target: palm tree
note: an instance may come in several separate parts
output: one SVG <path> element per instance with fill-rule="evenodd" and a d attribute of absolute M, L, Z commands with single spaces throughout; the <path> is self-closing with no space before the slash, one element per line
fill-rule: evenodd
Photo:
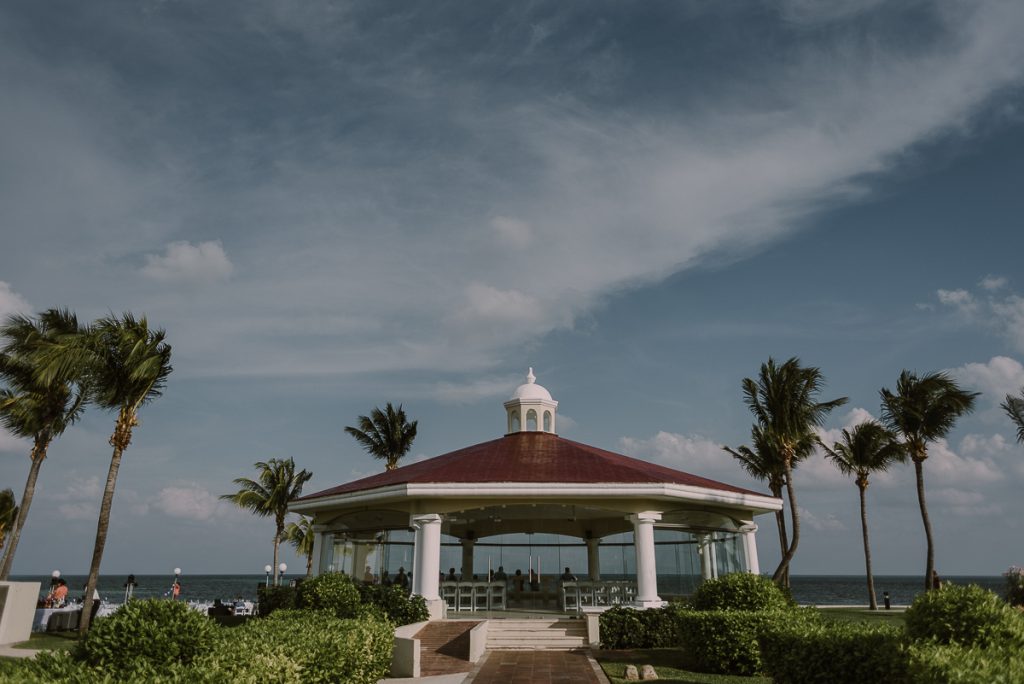
<path fill-rule="evenodd" d="M 221 495 L 221 499 L 229 501 L 262 517 L 274 517 L 276 527 L 273 539 L 273 568 L 275 585 L 278 580 L 278 565 L 279 545 L 285 533 L 285 519 L 290 503 L 300 496 L 304 484 L 312 477 L 312 473 L 303 469 L 296 474 L 294 459 L 272 459 L 268 462 L 258 462 L 253 465 L 258 471 L 258 481 L 247 478 L 237 478 L 233 482 L 241 488 L 234 494 Z"/>
<path fill-rule="evenodd" d="M 886 427 L 901 436 L 905 450 L 914 463 L 919 504 L 927 542 L 927 553 L 925 577 L 925 590 L 932 588 L 932 578 L 934 571 L 934 541 L 926 504 L 923 465 L 928 456 L 927 449 L 928 444 L 947 435 L 959 417 L 972 411 L 977 393 L 964 392 L 946 373 L 930 373 L 919 377 L 916 373 L 903 370 L 898 379 L 895 393 L 884 388 L 880 391 L 882 402 L 882 420 Z"/>
<path fill-rule="evenodd" d="M 1010 394 L 1006 395 L 1006 400 L 1001 406 L 1017 427 L 1017 438 L 1018 442 L 1024 443 L 1024 388 L 1021 388 L 1021 397 L 1016 397 Z"/>
<path fill-rule="evenodd" d="M 817 367 L 802 367 L 798 358 L 794 357 L 779 365 L 771 358 L 761 366 L 758 380 L 747 378 L 743 381 L 744 401 L 754 415 L 758 425 L 764 432 L 764 438 L 770 442 L 782 458 L 784 480 L 789 501 L 792 524 L 792 540 L 773 576 L 773 581 L 778 583 L 786 572 L 799 544 L 800 534 L 799 516 L 793 481 L 793 469 L 798 462 L 809 455 L 819 442 L 813 428 L 822 426 L 826 417 L 833 409 L 846 403 L 845 397 L 819 403 L 816 399 L 824 384 L 824 377 Z"/>
<path fill-rule="evenodd" d="M 284 537 L 295 549 L 299 555 L 306 558 L 306 576 L 310 577 L 312 573 L 314 536 L 313 525 L 313 519 L 305 516 L 300 516 L 299 521 L 288 523 L 285 530 Z"/>
<path fill-rule="evenodd" d="M 409 451 L 416 436 L 418 421 L 407 422 L 406 416 L 401 403 L 396 410 L 389 401 L 383 412 L 379 407 L 375 407 L 369 416 L 358 416 L 358 427 L 345 426 L 345 431 L 356 439 L 369 454 L 386 461 L 386 471 L 395 470 L 398 466 L 398 461 Z"/>
<path fill-rule="evenodd" d="M 753 449 L 744 445 L 734 449 L 724 445 L 723 449 L 739 461 L 744 470 L 756 480 L 766 482 L 772 495 L 781 499 L 785 482 L 782 459 L 766 437 L 763 430 L 759 426 L 753 425 L 751 433 Z M 785 555 L 789 545 L 784 510 L 775 511 L 780 547 L 780 558 Z M 789 587 L 789 575 L 788 568 L 780 580 L 782 586 Z"/>
<path fill-rule="evenodd" d="M 88 378 L 90 400 L 98 406 L 117 413 L 114 429 L 109 440 L 113 451 L 101 503 L 93 552 L 79 629 L 84 634 L 89 628 L 94 595 L 108 531 L 112 503 L 117 477 L 123 454 L 131 442 L 134 427 L 138 426 L 138 413 L 142 406 L 159 397 L 172 369 L 170 364 L 171 348 L 165 341 L 165 330 L 151 329 L 145 317 L 137 319 L 129 312 L 117 317 L 112 315 L 97 320 L 83 332 L 46 344 L 39 355 L 40 369 L 37 374 L 41 382 L 51 382 L 81 368 Z"/>
<path fill-rule="evenodd" d="M 3 345 L 0 349 L 0 378 L 7 387 L 0 388 L 0 424 L 16 436 L 31 439 L 30 467 L 17 517 L 10 528 L 10 540 L 0 568 L 0 580 L 6 580 L 10 573 L 22 530 L 27 519 L 41 466 L 47 455 L 49 445 L 80 417 L 85 404 L 85 391 L 81 368 L 69 367 L 67 374 L 55 376 L 49 382 L 42 382 L 37 378 L 38 356 L 48 345 L 79 334 L 81 329 L 74 314 L 66 310 L 51 309 L 39 315 L 38 320 L 22 316 L 10 316 L 0 330 Z"/>
<path fill-rule="evenodd" d="M 8 533 L 12 528 L 18 514 L 18 509 L 15 499 L 13 490 L 9 488 L 4 490 L 0 491 L 0 549 L 3 549 L 6 539 Z"/>
<path fill-rule="evenodd" d="M 877 610 L 877 602 L 874 588 L 866 510 L 866 491 L 869 485 L 869 475 L 874 472 L 883 472 L 893 463 L 904 461 L 906 452 L 894 434 L 877 423 L 868 421 L 857 425 L 851 431 L 846 429 L 842 431 L 842 442 L 836 442 L 832 448 L 825 447 L 826 454 L 844 475 L 856 475 L 855 483 L 859 491 L 862 529 L 866 568 L 867 585 L 870 610 Z"/>

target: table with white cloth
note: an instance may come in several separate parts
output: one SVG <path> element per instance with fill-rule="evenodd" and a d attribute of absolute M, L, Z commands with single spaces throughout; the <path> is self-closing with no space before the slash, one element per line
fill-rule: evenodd
<path fill-rule="evenodd" d="M 81 612 L 81 606 L 73 605 L 60 608 L 48 608 L 36 609 L 32 628 L 32 632 L 59 631 L 68 631 L 78 628 L 78 618 Z"/>

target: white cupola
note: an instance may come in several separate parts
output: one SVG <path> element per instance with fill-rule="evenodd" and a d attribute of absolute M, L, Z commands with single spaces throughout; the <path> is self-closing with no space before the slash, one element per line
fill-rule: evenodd
<path fill-rule="evenodd" d="M 556 415 L 558 402 L 552 399 L 551 394 L 543 386 L 536 384 L 536 379 L 531 366 L 526 377 L 526 383 L 519 386 L 504 404 L 507 415 L 507 434 L 538 431 L 555 434 L 556 430 Z"/>

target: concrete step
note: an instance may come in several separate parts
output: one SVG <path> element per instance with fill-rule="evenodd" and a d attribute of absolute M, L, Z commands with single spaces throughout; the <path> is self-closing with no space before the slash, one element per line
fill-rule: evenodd
<path fill-rule="evenodd" d="M 557 619 L 527 619 L 523 620 L 502 619 L 488 621 L 487 650 L 568 650 L 585 647 L 587 640 L 586 623 L 581 620 Z"/>

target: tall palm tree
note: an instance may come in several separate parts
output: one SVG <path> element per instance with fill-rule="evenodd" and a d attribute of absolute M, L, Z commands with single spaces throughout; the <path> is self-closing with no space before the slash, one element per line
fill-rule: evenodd
<path fill-rule="evenodd" d="M 39 380 L 46 382 L 62 377 L 77 369 L 83 369 L 88 379 L 90 400 L 100 407 L 118 414 L 109 442 L 113 450 L 107 478 L 102 497 L 93 552 L 79 629 L 83 634 L 89 629 L 93 599 L 108 532 L 112 502 L 118 473 L 123 454 L 131 442 L 133 430 L 138 424 L 138 411 L 146 404 L 159 397 L 172 369 L 170 362 L 171 348 L 165 341 L 165 330 L 150 328 L 146 317 L 137 319 L 129 312 L 118 317 L 113 315 L 98 319 L 82 333 L 46 344 L 39 355 L 40 361 Z"/>
<path fill-rule="evenodd" d="M 395 470 L 398 466 L 398 461 L 410 450 L 417 433 L 418 421 L 408 422 L 401 403 L 396 410 L 389 401 L 383 411 L 379 407 L 375 407 L 369 416 L 358 416 L 358 427 L 346 426 L 345 431 L 356 439 L 366 451 L 376 458 L 386 461 L 386 471 Z"/>
<path fill-rule="evenodd" d="M 51 309 L 39 315 L 38 319 L 11 315 L 0 329 L 0 380 L 6 385 L 0 389 L 0 424 L 14 435 L 32 440 L 29 469 L 18 514 L 10 529 L 9 545 L 0 565 L 0 581 L 9 576 L 21 534 L 29 512 L 41 466 L 46 457 L 50 444 L 80 417 L 85 404 L 84 376 L 81 368 L 69 367 L 67 372 L 43 383 L 37 376 L 39 354 L 50 344 L 59 342 L 82 331 L 74 314 L 67 310 Z"/>
<path fill-rule="evenodd" d="M 0 549 L 4 548 L 7 535 L 12 528 L 18 514 L 18 509 L 13 491 L 9 488 L 4 490 L 0 491 Z"/>
<path fill-rule="evenodd" d="M 798 462 L 809 455 L 818 440 L 813 428 L 822 426 L 826 417 L 833 409 L 846 403 L 846 396 L 821 403 L 816 399 L 824 385 L 824 376 L 817 367 L 802 367 L 798 358 L 794 357 L 779 365 L 771 358 L 761 366 L 758 380 L 747 378 L 743 380 L 744 400 L 764 434 L 781 456 L 786 489 L 789 500 L 792 525 L 792 540 L 773 576 L 775 582 L 780 582 L 796 552 L 800 537 L 799 513 L 793 483 L 793 469 Z"/>
<path fill-rule="evenodd" d="M 273 568 L 275 585 L 278 580 L 279 571 L 278 566 L 279 545 L 285 533 L 285 519 L 290 503 L 300 496 L 303 486 L 313 475 L 304 469 L 296 473 L 294 459 L 271 459 L 267 462 L 258 462 L 253 465 L 258 470 L 258 481 L 247 478 L 237 478 L 233 482 L 241 488 L 235 494 L 224 494 L 219 498 L 229 501 L 262 517 L 273 517 L 275 521 L 275 533 L 273 539 Z"/>
<path fill-rule="evenodd" d="M 1010 394 L 1006 395 L 1005 402 L 1000 405 L 1017 427 L 1017 438 L 1018 442 L 1024 443 L 1024 388 L 1021 388 L 1021 397 L 1016 397 Z"/>
<path fill-rule="evenodd" d="M 873 578 L 866 510 L 866 491 L 869 485 L 870 473 L 886 471 L 893 463 L 904 461 L 906 453 L 894 434 L 877 423 L 868 421 L 857 425 L 851 431 L 846 429 L 842 430 L 842 441 L 835 443 L 833 447 L 825 447 L 826 454 L 844 475 L 856 475 L 855 483 L 859 490 L 860 506 L 869 606 L 871 610 L 878 610 Z"/>
<path fill-rule="evenodd" d="M 313 525 L 313 519 L 305 516 L 300 516 L 299 522 L 289 522 L 286 527 L 284 535 L 286 540 L 293 546 L 298 554 L 306 559 L 306 576 L 310 577 L 312 573 L 314 536 Z"/>
<path fill-rule="evenodd" d="M 926 504 L 923 465 L 928 456 L 927 450 L 928 444 L 946 436 L 952 428 L 959 417 L 972 411 L 978 393 L 965 392 L 945 373 L 929 373 L 919 377 L 916 373 L 904 369 L 898 378 L 895 393 L 885 388 L 880 391 L 883 423 L 892 431 L 900 435 L 907 453 L 914 463 L 918 498 L 927 544 L 925 579 L 925 590 L 932 588 L 932 577 L 935 569 L 934 560 L 934 543 L 931 525 Z"/>
<path fill-rule="evenodd" d="M 751 433 L 753 449 L 744 445 L 734 449 L 724 445 L 723 450 L 729 453 L 738 460 L 745 471 L 756 480 L 766 482 L 772 495 L 781 499 L 785 482 L 785 475 L 781 456 L 766 437 L 764 431 L 759 426 L 753 425 Z M 775 511 L 780 547 L 780 558 L 784 556 L 789 546 L 784 510 Z M 789 574 L 788 568 L 780 579 L 782 586 L 789 587 Z"/>

